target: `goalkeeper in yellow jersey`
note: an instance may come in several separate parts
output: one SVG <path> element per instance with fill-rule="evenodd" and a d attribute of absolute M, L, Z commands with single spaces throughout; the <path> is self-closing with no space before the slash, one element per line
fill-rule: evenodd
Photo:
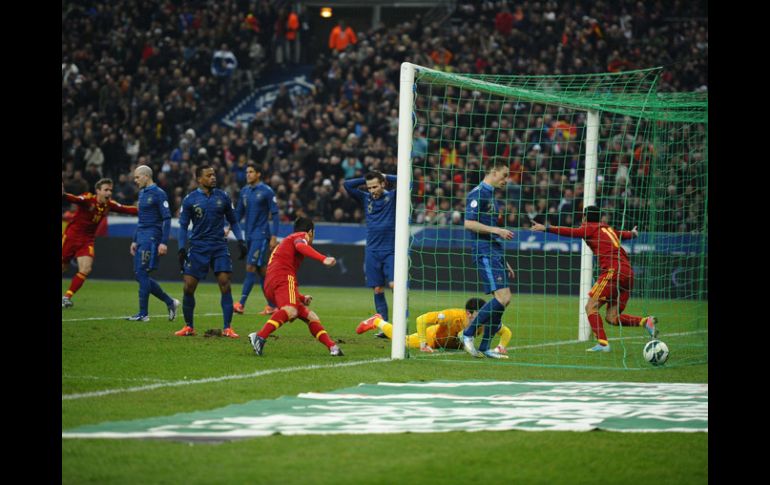
<path fill-rule="evenodd" d="M 462 332 L 474 318 L 485 302 L 482 298 L 471 298 L 466 302 L 465 309 L 454 308 L 422 314 L 416 319 L 417 332 L 406 336 L 406 343 L 408 348 L 418 348 L 424 352 L 432 353 L 435 348 L 454 349 L 463 349 L 462 341 L 457 338 L 458 333 Z M 361 322 L 356 329 L 357 335 L 379 327 L 388 338 L 392 338 L 392 324 L 384 320 L 379 313 Z M 507 354 L 506 348 L 511 336 L 511 330 L 503 324 L 498 333 L 500 340 L 499 344 L 495 350 L 501 354 Z M 480 327 L 479 333 L 483 331 Z"/>

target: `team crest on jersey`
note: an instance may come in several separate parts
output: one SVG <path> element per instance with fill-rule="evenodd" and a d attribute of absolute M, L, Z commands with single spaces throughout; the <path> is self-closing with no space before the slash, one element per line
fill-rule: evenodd
<path fill-rule="evenodd" d="M 262 194 L 261 193 L 257 193 L 256 195 L 256 199 L 259 200 L 262 198 Z"/>
<path fill-rule="evenodd" d="M 222 201 L 221 199 L 217 199 L 216 201 L 216 205 L 219 207 L 221 207 L 223 202 Z"/>
<path fill-rule="evenodd" d="M 151 204 L 153 199 L 152 200 L 152 196 L 148 196 L 147 200 L 147 204 Z"/>
<path fill-rule="evenodd" d="M 391 197 L 387 196 L 384 198 L 384 202 L 387 203 L 390 201 L 390 198 Z"/>

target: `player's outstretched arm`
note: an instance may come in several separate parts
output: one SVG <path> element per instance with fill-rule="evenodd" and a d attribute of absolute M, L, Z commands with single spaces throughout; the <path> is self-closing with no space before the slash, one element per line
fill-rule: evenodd
<path fill-rule="evenodd" d="M 132 215 L 138 215 L 138 207 L 131 205 L 124 205 L 117 202 L 113 200 L 109 200 L 110 210 L 118 213 L 122 213 Z"/>
<path fill-rule="evenodd" d="M 329 267 L 336 265 L 336 259 L 332 257 L 328 257 L 322 254 L 317 251 L 311 246 L 304 241 L 300 243 L 301 242 L 295 241 L 295 247 L 297 251 L 307 257 L 309 257 L 318 261 Z"/>

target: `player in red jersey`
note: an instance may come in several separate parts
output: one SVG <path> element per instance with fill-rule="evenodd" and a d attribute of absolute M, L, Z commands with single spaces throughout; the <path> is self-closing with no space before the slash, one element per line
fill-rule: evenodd
<path fill-rule="evenodd" d="M 249 339 L 257 355 L 262 355 L 264 346 L 268 336 L 286 322 L 299 318 L 306 323 L 311 334 L 328 348 L 332 356 L 343 356 L 343 352 L 328 335 L 316 313 L 307 308 L 313 298 L 309 295 L 302 295 L 299 291 L 296 273 L 306 255 L 329 267 L 336 265 L 336 259 L 319 253 L 311 246 L 314 236 L 314 223 L 310 218 L 300 217 L 294 221 L 293 233 L 283 239 L 273 251 L 269 259 L 264 284 L 264 292 L 267 299 L 275 303 L 278 310 L 271 315 L 268 321 L 260 331 L 249 334 Z"/>
<path fill-rule="evenodd" d="M 589 300 L 585 308 L 590 325 L 598 343 L 587 351 L 594 352 L 609 352 L 610 348 L 598 310 L 607 303 L 606 318 L 611 325 L 632 326 L 643 326 L 654 339 L 658 333 L 656 326 L 657 320 L 655 316 L 642 317 L 622 314 L 628 302 L 633 285 L 634 275 L 628 256 L 620 241 L 637 237 L 638 231 L 636 226 L 630 231 L 617 231 L 607 224 L 602 222 L 599 208 L 595 206 L 586 206 L 580 228 L 572 228 L 544 225 L 533 221 L 532 226 L 533 231 L 543 231 L 565 236 L 582 238 L 598 258 L 601 274 L 589 293 Z"/>
<path fill-rule="evenodd" d="M 112 179 L 103 178 L 95 183 L 95 194 L 87 193 L 76 195 L 66 193 L 62 183 L 62 198 L 67 201 L 78 206 L 72 220 L 66 229 L 62 237 L 62 274 L 66 271 L 71 259 L 76 258 L 78 266 L 78 271 L 72 280 L 70 287 L 62 298 L 62 308 L 73 307 L 72 297 L 81 287 L 92 270 L 94 255 L 94 243 L 98 226 L 111 210 L 116 212 L 137 215 L 137 206 L 125 206 L 111 200 L 113 185 Z"/>

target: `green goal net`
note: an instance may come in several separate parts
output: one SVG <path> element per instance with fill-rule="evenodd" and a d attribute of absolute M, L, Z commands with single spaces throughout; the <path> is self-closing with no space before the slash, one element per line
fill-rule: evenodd
<path fill-rule="evenodd" d="M 579 227 L 584 205 L 599 205 L 604 220 L 618 231 L 638 227 L 639 238 L 621 241 L 635 272 L 634 287 L 624 315 L 657 316 L 660 339 L 670 347 L 669 366 L 707 362 L 708 240 L 708 102 L 706 93 L 661 93 L 656 89 L 660 68 L 604 74 L 557 76 L 498 76 L 453 74 L 405 64 L 407 70 L 414 69 L 414 83 L 402 67 L 401 125 L 399 137 L 399 183 L 410 191 L 407 226 L 401 213 L 398 230 L 409 235 L 397 239 L 397 266 L 406 260 L 405 271 L 396 275 L 396 286 L 408 287 L 406 334 L 416 332 L 415 318 L 427 312 L 463 307 L 470 297 L 491 298 L 485 294 L 471 253 L 472 234 L 463 227 L 467 194 L 482 181 L 489 162 L 502 159 L 510 169 L 506 186 L 495 193 L 504 208 L 499 214 L 500 225 L 514 232 L 514 238 L 505 243 L 507 261 L 516 273 L 510 284 L 512 298 L 501 321 L 511 332 L 494 337 L 492 348 L 503 338 L 509 359 L 494 362 L 504 364 L 650 369 L 641 352 L 649 337 L 642 327 L 610 325 L 600 309 L 612 352 L 599 354 L 586 352 L 595 342 L 583 310 L 589 290 L 599 275 L 598 263 L 581 240 L 531 231 L 532 221 L 567 227 Z M 413 358 L 472 359 L 461 349 L 440 349 L 430 355 L 407 345 L 406 354 Z M 448 339 L 450 348 L 459 341 Z"/>

